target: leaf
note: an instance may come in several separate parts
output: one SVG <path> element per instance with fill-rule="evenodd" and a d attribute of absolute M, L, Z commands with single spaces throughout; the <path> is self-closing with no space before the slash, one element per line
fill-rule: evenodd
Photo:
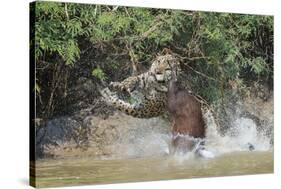
<path fill-rule="evenodd" d="M 36 94 L 40 94 L 41 89 L 37 82 L 35 84 L 35 92 Z"/>
<path fill-rule="evenodd" d="M 101 80 L 102 80 L 106 79 L 105 72 L 104 74 L 103 70 L 99 68 L 96 68 L 92 71 L 92 75 L 97 78 Z"/>

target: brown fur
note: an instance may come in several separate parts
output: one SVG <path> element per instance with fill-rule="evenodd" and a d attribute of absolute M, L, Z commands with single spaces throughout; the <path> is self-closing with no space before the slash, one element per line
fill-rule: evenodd
<path fill-rule="evenodd" d="M 168 95 L 168 103 L 167 107 L 172 119 L 172 132 L 173 136 L 172 145 L 175 149 L 180 149 L 184 152 L 192 150 L 194 146 L 193 142 L 189 139 L 185 137 L 182 137 L 182 135 L 187 135 L 191 137 L 198 138 L 205 138 L 205 126 L 201 110 L 201 104 L 197 101 L 195 97 L 186 90 L 180 88 L 178 83 L 172 80 L 169 84 Z"/>

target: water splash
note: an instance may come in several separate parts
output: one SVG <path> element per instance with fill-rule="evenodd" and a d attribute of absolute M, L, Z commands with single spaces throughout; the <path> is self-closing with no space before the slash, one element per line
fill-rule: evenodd
<path fill-rule="evenodd" d="M 218 155 L 221 154 L 236 151 L 250 151 L 249 146 L 253 146 L 255 151 L 266 151 L 271 149 L 272 147 L 270 143 L 270 137 L 265 134 L 262 130 L 258 130 L 256 123 L 252 119 L 243 117 L 235 116 L 232 118 L 233 122 L 230 122 L 231 125 L 224 135 L 221 135 L 218 131 L 217 124 L 215 124 L 214 118 L 210 112 L 206 112 L 204 116 L 207 123 L 206 138 L 206 146 L 209 150 Z"/>
<path fill-rule="evenodd" d="M 261 129 L 253 119 L 244 115 L 242 117 L 241 103 L 239 106 L 231 107 L 236 113 L 229 112 L 229 117 L 222 118 L 226 120 L 229 125 L 226 126 L 227 130 L 222 134 L 214 118 L 213 114 L 209 111 L 204 112 L 204 118 L 206 125 L 206 138 L 204 139 L 205 147 L 204 145 L 206 151 L 201 152 L 211 156 L 218 156 L 222 154 L 237 151 L 247 151 L 251 150 L 258 151 L 265 151 L 272 150 L 273 146 L 271 143 L 272 138 L 266 133 L 266 129 Z M 169 129 L 162 127 L 153 119 L 147 119 L 137 126 L 123 138 L 121 142 L 116 145 L 115 158 L 130 158 L 154 156 L 162 156 L 171 154 L 171 144 L 172 138 Z M 184 154 L 180 152 L 175 153 L 175 157 L 178 159 L 192 159 L 198 155 L 194 152 L 198 150 L 199 146 L 189 153 Z M 266 128 L 270 126 L 264 124 L 261 128 Z"/>

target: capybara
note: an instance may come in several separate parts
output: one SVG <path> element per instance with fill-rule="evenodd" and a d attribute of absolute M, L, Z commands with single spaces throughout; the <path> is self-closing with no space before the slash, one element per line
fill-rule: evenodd
<path fill-rule="evenodd" d="M 167 107 L 169 112 L 172 119 L 172 153 L 178 152 L 185 153 L 193 150 L 196 145 L 200 145 L 200 139 L 203 139 L 205 136 L 205 126 L 201 110 L 201 105 L 193 95 L 187 90 L 181 87 L 176 79 L 172 79 L 169 83 L 168 92 L 168 99 Z"/>

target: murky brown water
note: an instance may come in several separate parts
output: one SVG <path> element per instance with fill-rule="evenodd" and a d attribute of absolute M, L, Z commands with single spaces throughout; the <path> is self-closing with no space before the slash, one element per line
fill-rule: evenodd
<path fill-rule="evenodd" d="M 152 180 L 177 179 L 201 177 L 216 176 L 223 176 L 247 174 L 272 173 L 273 171 L 273 152 L 234 152 L 225 154 L 212 159 L 201 159 L 189 157 L 188 158 L 168 156 L 162 157 L 149 157 L 137 159 L 127 159 L 111 160 L 113 159 L 100 160 L 88 158 L 53 160 L 41 160 L 36 162 L 36 173 L 37 177 L 36 182 L 36 187 L 47 187 L 60 186 L 109 183 L 122 182 L 147 181 Z"/>

